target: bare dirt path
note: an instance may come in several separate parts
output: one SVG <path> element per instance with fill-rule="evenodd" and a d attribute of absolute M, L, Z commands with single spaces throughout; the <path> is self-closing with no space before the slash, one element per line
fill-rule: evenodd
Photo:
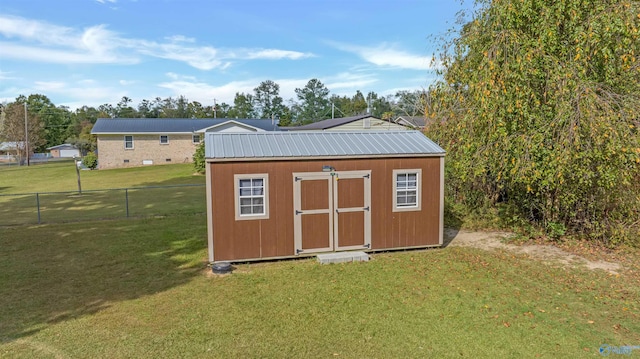
<path fill-rule="evenodd" d="M 493 250 L 500 249 L 510 251 L 521 254 L 525 254 L 533 258 L 550 263 L 559 263 L 566 266 L 575 267 L 585 267 L 592 270 L 601 269 L 613 274 L 617 274 L 622 268 L 621 264 L 603 261 L 592 261 L 585 258 L 568 252 L 560 248 L 550 245 L 515 245 L 504 243 L 502 240 L 512 235 L 511 233 L 501 232 L 479 232 L 450 229 L 445 229 L 444 238 L 445 246 L 471 247 L 486 250 Z"/>

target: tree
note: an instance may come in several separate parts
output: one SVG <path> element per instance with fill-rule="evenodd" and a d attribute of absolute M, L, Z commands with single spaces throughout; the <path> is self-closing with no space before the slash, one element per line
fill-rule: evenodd
<path fill-rule="evenodd" d="M 37 152 L 44 152 L 46 148 L 64 143 L 68 135 L 68 129 L 71 124 L 71 113 L 65 108 L 59 108 L 54 105 L 47 96 L 39 94 L 33 94 L 26 98 L 21 96 L 16 99 L 17 104 L 27 102 L 28 112 L 36 114 L 41 121 L 44 128 L 42 135 L 44 141 L 31 149 Z"/>
<path fill-rule="evenodd" d="M 399 116 L 425 116 L 425 110 L 429 104 L 429 96 L 428 92 L 419 90 L 413 91 L 402 90 L 397 92 L 395 95 L 395 102 L 393 106 L 394 113 Z"/>
<path fill-rule="evenodd" d="M 367 102 L 364 96 L 361 92 L 360 90 L 357 90 L 355 95 L 351 98 L 351 107 L 349 111 L 348 111 L 350 116 L 360 115 L 366 113 L 367 106 Z"/>
<path fill-rule="evenodd" d="M 240 93 L 236 93 L 234 100 L 234 106 L 228 112 L 228 116 L 231 118 L 252 118 L 256 117 L 255 113 L 253 96 L 250 94 Z"/>
<path fill-rule="evenodd" d="M 128 96 L 123 96 L 121 100 L 117 105 L 115 109 L 116 113 L 115 112 L 116 117 L 125 118 L 135 118 L 139 117 L 138 112 L 130 105 L 133 101 Z"/>
<path fill-rule="evenodd" d="M 432 88 L 429 115 L 441 121 L 429 133 L 448 151 L 447 181 L 451 198 L 476 209 L 499 203 L 510 219 L 533 222 L 551 234 L 574 233 L 602 239 L 610 243 L 638 236 L 640 223 L 640 144 L 635 121 L 640 111 L 640 3 L 635 1 L 571 0 L 556 2 L 526 0 L 522 1 L 479 1 L 477 13 L 460 30 L 457 38 L 444 44 L 440 57 L 443 79 Z"/>
<path fill-rule="evenodd" d="M 20 159 L 20 163 L 25 163 L 27 156 L 32 154 L 36 148 L 45 143 L 44 134 L 44 127 L 42 122 L 38 115 L 27 108 L 27 124 L 28 140 L 25 144 L 25 110 L 24 101 L 27 99 L 23 96 L 16 98 L 16 101 L 3 107 L 3 116 L 2 128 L 0 128 L 0 138 L 2 141 L 15 142 L 17 145 L 17 154 Z M 27 151 L 27 144 L 28 146 L 28 154 Z"/>
<path fill-rule="evenodd" d="M 279 85 L 271 80 L 267 80 L 260 83 L 260 85 L 254 89 L 254 95 L 255 107 L 259 118 L 268 119 L 274 118 L 279 119 L 286 112 L 286 107 L 283 103 L 283 99 L 279 95 Z"/>
<path fill-rule="evenodd" d="M 323 120 L 329 118 L 331 112 L 329 100 L 329 91 L 323 83 L 317 79 L 310 79 L 304 88 L 296 88 L 295 91 L 297 97 L 300 102 L 297 115 L 297 120 L 303 122 L 309 122 Z"/>

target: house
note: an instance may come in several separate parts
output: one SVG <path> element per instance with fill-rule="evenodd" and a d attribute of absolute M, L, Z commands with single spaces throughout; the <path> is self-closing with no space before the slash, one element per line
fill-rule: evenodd
<path fill-rule="evenodd" d="M 394 122 L 401 125 L 409 127 L 415 129 L 424 129 L 424 128 L 426 124 L 426 117 L 424 116 L 399 116 Z"/>
<path fill-rule="evenodd" d="M 81 157 L 80 151 L 76 146 L 69 144 L 63 144 L 55 146 L 53 146 L 46 149 L 50 151 L 51 158 L 70 158 Z"/>
<path fill-rule="evenodd" d="M 352 250 L 374 251 L 439 246 L 443 244 L 444 162 L 445 151 L 419 131 L 285 131 L 279 132 L 229 133 L 205 133 L 208 240 L 208 258 L 211 263 L 223 261 L 246 261 L 304 256 L 325 252 Z"/>
<path fill-rule="evenodd" d="M 328 119 L 301 126 L 284 128 L 283 130 L 291 131 L 310 130 L 339 131 L 379 130 L 390 130 L 395 131 L 408 129 L 405 126 L 377 118 L 369 114 L 363 115 L 349 117 Z"/>
<path fill-rule="evenodd" d="M 193 162 L 193 155 L 205 132 L 253 132 L 278 131 L 279 127 L 270 120 L 250 119 L 188 119 L 166 118 L 124 118 L 108 119 L 100 118 L 94 125 L 91 133 L 97 136 L 97 151 L 99 159 L 98 169 L 173 163 Z"/>
<path fill-rule="evenodd" d="M 22 150 L 23 142 L 0 142 L 0 163 L 11 162 L 15 162 L 20 150 Z"/>

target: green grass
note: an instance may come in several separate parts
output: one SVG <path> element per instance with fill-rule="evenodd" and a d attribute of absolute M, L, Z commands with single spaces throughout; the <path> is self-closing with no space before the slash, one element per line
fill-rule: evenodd
<path fill-rule="evenodd" d="M 91 190 L 148 186 L 187 184 L 205 184 L 205 176 L 194 174 L 193 164 L 174 164 L 170 165 L 163 165 L 89 171 L 85 170 L 80 171 L 82 190 Z M 77 191 L 77 176 L 73 162 L 64 161 L 28 166 L 14 166 L 0 167 L 0 194 L 9 194 L 45 192 Z"/>
<path fill-rule="evenodd" d="M 204 176 L 193 174 L 192 164 L 180 164 L 93 171 L 81 171 L 82 195 L 77 194 L 77 176 L 72 162 L 55 162 L 27 167 L 8 167 L 0 168 L 0 225 L 17 225 L 38 223 L 38 202 L 40 206 L 40 223 L 62 222 L 127 217 L 127 200 L 129 205 L 129 216 L 163 215 L 181 213 L 206 213 Z M 200 185 L 193 187 L 131 189 L 125 192 L 124 188 L 156 186 L 178 186 L 180 185 Z M 66 193 L 51 193 L 60 191 L 71 191 Z"/>
<path fill-rule="evenodd" d="M 2 229 L 0 242 L 0 356 L 13 358 L 54 357 L 204 357 L 287 357 L 394 358 L 419 357 L 597 357 L 600 344 L 640 345 L 640 287 L 637 274 L 627 271 L 616 277 L 603 272 L 552 266 L 508 253 L 449 247 L 442 249 L 375 254 L 371 262 L 321 266 L 312 259 L 237 265 L 233 274 L 220 277 L 210 275 L 204 264 L 206 256 L 206 216 L 182 216 L 170 218 L 60 224 Z"/>

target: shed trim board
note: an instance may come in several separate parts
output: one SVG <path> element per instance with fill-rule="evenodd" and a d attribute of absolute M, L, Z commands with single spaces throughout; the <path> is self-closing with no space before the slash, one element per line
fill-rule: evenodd
<path fill-rule="evenodd" d="M 442 154 L 414 154 L 404 155 L 400 154 L 392 155 L 387 155 L 382 154 L 378 155 L 371 155 L 349 156 L 319 156 L 297 157 L 257 157 L 235 158 L 226 158 L 206 159 L 206 163 L 229 162 L 247 162 L 282 161 L 297 161 L 311 159 L 360 159 L 383 158 L 423 158 L 427 157 L 432 158 L 439 158 L 445 156 Z"/>
<path fill-rule="evenodd" d="M 223 261 L 235 262 L 298 257 L 333 251 L 362 250 L 370 252 L 400 249 L 436 247 L 443 245 L 444 167 L 444 150 L 434 144 L 434 153 L 417 153 L 416 149 L 421 147 L 385 145 L 380 147 L 392 151 L 406 151 L 402 153 L 348 156 L 321 154 L 336 149 L 325 149 L 316 145 L 313 149 L 315 156 L 292 156 L 280 151 L 282 157 L 274 156 L 223 158 L 207 158 L 208 255 L 211 263 Z M 268 194 L 269 217 L 237 221 L 234 203 L 239 195 L 236 182 L 240 178 L 259 173 L 269 178 L 265 190 Z M 394 174 L 398 171 L 421 171 L 417 183 L 421 207 L 411 211 L 394 212 L 394 185 L 403 178 Z M 265 136 L 260 140 L 285 142 L 277 145 L 298 154 L 301 136 L 292 145 L 284 136 Z M 237 147 L 248 140 L 241 135 L 233 134 L 239 142 L 228 142 L 239 155 L 243 150 Z M 329 143 L 348 146 L 339 142 L 350 138 L 329 135 Z M 222 135 L 209 133 L 206 140 L 207 145 Z M 355 134 L 356 138 L 370 136 L 370 133 Z M 254 132 L 244 136 L 255 136 Z"/>

